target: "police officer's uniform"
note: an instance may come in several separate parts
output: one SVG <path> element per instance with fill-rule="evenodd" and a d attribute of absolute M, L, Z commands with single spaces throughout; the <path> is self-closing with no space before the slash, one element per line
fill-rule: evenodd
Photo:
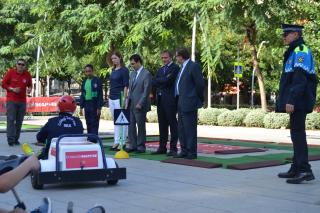
<path fill-rule="evenodd" d="M 64 134 L 82 134 L 83 132 L 83 126 L 81 120 L 78 118 L 73 116 L 69 113 L 59 113 L 59 116 L 52 118 L 50 118 L 46 124 L 41 128 L 36 137 L 39 142 L 44 143 L 45 143 L 45 147 L 43 148 L 42 152 L 39 156 L 40 159 L 47 159 L 50 146 L 52 138 L 55 138 L 60 136 Z"/>
<path fill-rule="evenodd" d="M 297 176 L 298 174 L 306 172 L 311 172 L 311 167 L 308 161 L 308 148 L 306 138 L 305 126 L 306 114 L 312 112 L 316 98 L 316 91 L 317 81 L 315 71 L 314 62 L 311 50 L 305 45 L 302 37 L 301 37 L 291 43 L 284 55 L 283 70 L 281 77 L 279 89 L 279 95 L 277 100 L 276 109 L 277 112 L 286 112 L 286 104 L 294 105 L 294 112 L 290 114 L 290 127 L 291 139 L 293 143 L 294 154 L 293 159 L 293 163 L 288 173 L 280 173 L 278 177 L 292 178 Z M 289 32 L 297 32 L 302 31 L 302 26 L 292 25 L 283 25 L 284 33 Z"/>

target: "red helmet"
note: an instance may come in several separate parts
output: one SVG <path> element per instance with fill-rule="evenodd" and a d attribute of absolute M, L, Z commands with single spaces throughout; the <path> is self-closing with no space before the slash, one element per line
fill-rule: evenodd
<path fill-rule="evenodd" d="M 61 97 L 58 103 L 58 108 L 60 112 L 69 112 L 73 113 L 76 109 L 76 103 L 75 99 L 71 96 L 67 95 Z"/>

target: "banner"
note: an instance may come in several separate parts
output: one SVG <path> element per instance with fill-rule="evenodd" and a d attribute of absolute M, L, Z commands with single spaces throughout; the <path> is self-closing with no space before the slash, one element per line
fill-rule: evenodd
<path fill-rule="evenodd" d="M 27 106 L 26 111 L 31 113 L 34 112 L 58 112 L 57 106 L 58 100 L 59 102 L 60 97 L 28 97 L 27 100 Z M 6 113 L 6 98 L 4 97 L 0 97 L 0 112 L 4 113 L 5 111 Z"/>

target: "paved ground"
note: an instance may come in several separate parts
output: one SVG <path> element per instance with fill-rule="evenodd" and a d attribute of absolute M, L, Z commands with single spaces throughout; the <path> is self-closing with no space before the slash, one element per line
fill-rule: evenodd
<path fill-rule="evenodd" d="M 127 168 L 127 180 L 120 181 L 117 186 L 108 186 L 103 183 L 94 183 L 78 185 L 62 185 L 49 186 L 39 191 L 32 189 L 29 178 L 27 178 L 15 188 L 30 209 L 39 205 L 41 197 L 48 196 L 52 199 L 54 212 L 61 213 L 66 212 L 67 203 L 71 200 L 75 203 L 75 212 L 80 213 L 96 204 L 102 204 L 108 212 L 117 213 L 160 212 L 209 213 L 232 212 L 236 213 L 261 212 L 283 213 L 292 212 L 315 213 L 320 211 L 320 161 L 312 162 L 312 166 L 317 179 L 306 184 L 296 185 L 289 185 L 283 180 L 276 177 L 277 173 L 288 169 L 288 165 L 244 171 L 238 171 L 223 169 L 206 169 L 169 164 L 153 161 L 138 159 L 130 159 L 126 160 L 118 160 L 119 165 Z M 199 135 L 209 137 L 241 139 L 267 140 L 279 142 L 289 142 L 289 130 L 268 130 L 256 128 L 249 129 L 243 128 L 199 127 Z M 22 153 L 18 147 L 8 147 L 5 140 L 5 134 L 1 133 L 0 154 Z M 15 203 L 12 193 L 0 194 L 0 207 L 11 208 Z M 320 132 L 316 131 L 307 132 L 312 143 L 319 143 Z M 22 133 L 21 142 L 34 142 L 34 133 Z M 105 132 L 112 132 L 112 124 L 108 122 L 102 122 L 101 129 Z M 147 130 L 149 134 L 157 134 L 156 124 L 148 124 Z"/>

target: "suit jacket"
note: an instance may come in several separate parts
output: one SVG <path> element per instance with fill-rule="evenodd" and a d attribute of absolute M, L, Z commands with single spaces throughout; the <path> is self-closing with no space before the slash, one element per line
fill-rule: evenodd
<path fill-rule="evenodd" d="M 166 106 L 171 105 L 169 106 L 176 105 L 176 102 L 174 94 L 175 85 L 175 81 L 180 69 L 178 65 L 174 63 L 171 63 L 164 73 L 165 66 L 161 67 L 157 72 L 155 77 L 153 80 L 152 85 L 156 88 L 157 100 L 159 100 L 159 96 L 161 95 L 161 101 L 163 101 L 164 102 Z"/>
<path fill-rule="evenodd" d="M 143 68 L 136 79 L 137 71 L 135 71 L 131 72 L 130 76 L 129 87 L 129 95 L 128 93 L 129 101 L 129 105 L 130 109 L 136 109 L 136 105 L 139 103 L 141 106 L 143 111 L 147 112 L 151 110 L 151 104 L 149 96 L 151 90 L 152 82 L 152 77 L 149 71 Z"/>
<path fill-rule="evenodd" d="M 194 111 L 203 106 L 204 98 L 204 80 L 200 66 L 196 63 L 190 60 L 189 60 L 181 76 L 179 83 L 179 90 L 178 109 L 179 111 L 186 112 Z M 176 80 L 176 85 L 178 80 L 179 74 Z"/>

